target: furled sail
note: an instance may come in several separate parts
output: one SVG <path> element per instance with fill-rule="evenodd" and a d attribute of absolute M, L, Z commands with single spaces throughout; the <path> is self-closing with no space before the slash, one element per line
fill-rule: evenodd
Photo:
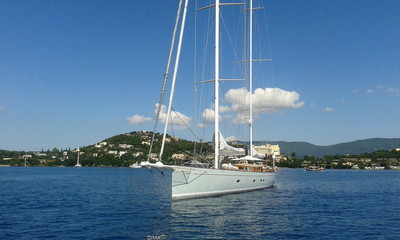
<path fill-rule="evenodd" d="M 265 158 L 266 155 L 262 153 L 257 152 L 254 147 L 255 146 L 252 146 L 252 150 L 253 156 L 254 157 L 262 159 Z"/>
<path fill-rule="evenodd" d="M 236 148 L 232 146 L 228 145 L 221 133 L 219 131 L 219 147 L 220 151 L 219 151 L 221 156 L 240 156 L 245 155 L 245 150 L 242 148 Z M 213 136 L 213 142 L 215 142 L 215 136 Z"/>

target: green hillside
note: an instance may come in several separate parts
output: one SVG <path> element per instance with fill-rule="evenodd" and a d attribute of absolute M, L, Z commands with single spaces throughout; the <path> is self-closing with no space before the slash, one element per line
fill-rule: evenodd
<path fill-rule="evenodd" d="M 152 136 L 152 132 L 140 131 L 142 132 L 133 132 L 114 136 L 88 146 L 80 147 L 80 161 L 83 166 L 128 166 L 133 163 L 147 160 Z M 38 152 L 30 151 L 12 151 L 0 150 L 0 165 L 23 166 L 26 160 L 28 166 L 73 166 L 76 164 L 78 153 L 77 149 L 60 149 L 54 148 L 45 151 L 43 150 Z M 212 146 L 208 143 L 196 143 L 174 137 L 167 136 L 163 158 L 163 162 L 168 163 L 173 163 L 171 156 L 174 154 L 183 154 L 186 156 L 193 156 L 193 151 L 196 147 L 197 152 L 201 151 L 203 155 L 197 157 L 201 158 L 212 153 Z M 158 133 L 156 133 L 153 146 L 151 160 L 156 161 L 161 146 L 162 136 Z"/>
<path fill-rule="evenodd" d="M 83 166 L 128 166 L 133 163 L 147 160 L 152 134 L 152 132 L 141 131 L 117 135 L 103 140 L 94 144 L 86 146 L 80 148 L 80 161 Z M 320 158 L 325 156 L 348 155 L 371 153 L 381 150 L 391 150 L 396 148 L 400 148 L 400 138 L 374 138 L 326 146 L 319 146 L 304 142 L 266 141 L 255 141 L 254 144 L 259 145 L 267 143 L 272 144 L 277 144 L 280 146 L 281 154 L 289 157 L 294 155 L 301 159 L 306 156 L 312 156 Z M 78 154 L 77 149 L 60 149 L 55 148 L 44 151 L 37 152 L 29 151 L 12 151 L 0 150 L 0 165 L 23 166 L 26 160 L 28 166 L 74 166 L 76 162 Z M 163 163 L 174 163 L 175 160 L 171 158 L 173 154 L 183 154 L 192 158 L 196 151 L 196 159 L 203 160 L 213 154 L 211 143 L 208 142 L 198 143 L 181 139 L 175 137 L 167 136 L 167 139 L 163 159 Z M 160 148 L 162 138 L 161 134 L 156 133 L 151 159 L 156 162 Z M 248 145 L 247 141 L 241 144 Z"/>

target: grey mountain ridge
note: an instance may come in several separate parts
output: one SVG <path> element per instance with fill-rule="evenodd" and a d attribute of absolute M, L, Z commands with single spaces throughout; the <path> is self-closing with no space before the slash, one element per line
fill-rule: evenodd
<path fill-rule="evenodd" d="M 400 148 L 400 138 L 369 138 L 371 139 L 358 140 L 350 142 L 336 144 L 332 145 L 324 146 L 315 145 L 310 143 L 304 142 L 271 141 L 254 141 L 253 143 L 254 145 L 271 144 L 277 144 L 280 146 L 281 154 L 283 155 L 290 156 L 294 151 L 296 154 L 296 156 L 302 157 L 306 155 L 320 157 L 327 155 L 335 155 L 356 154 L 369 153 L 380 150 L 392 150 L 396 148 Z M 248 144 L 245 141 L 244 144 Z"/>

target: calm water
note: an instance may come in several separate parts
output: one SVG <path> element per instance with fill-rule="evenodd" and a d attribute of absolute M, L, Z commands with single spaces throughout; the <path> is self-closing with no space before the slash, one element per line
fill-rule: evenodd
<path fill-rule="evenodd" d="M 0 239 L 201 239 L 398 239 L 400 235 L 400 171 L 370 171 L 328 170 L 324 172 L 307 172 L 303 170 L 281 170 L 274 188 L 260 191 L 212 198 L 171 202 L 163 179 L 154 180 L 153 174 L 145 169 L 107 168 L 23 168 L 5 167 L 0 169 Z"/>

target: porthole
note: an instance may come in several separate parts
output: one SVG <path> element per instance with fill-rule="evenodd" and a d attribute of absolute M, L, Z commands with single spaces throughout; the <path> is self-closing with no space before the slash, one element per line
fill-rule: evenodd
<path fill-rule="evenodd" d="M 241 180 L 237 180 L 237 183 L 241 182 L 239 181 Z"/>
<path fill-rule="evenodd" d="M 254 183 L 256 180 L 253 180 Z"/>

